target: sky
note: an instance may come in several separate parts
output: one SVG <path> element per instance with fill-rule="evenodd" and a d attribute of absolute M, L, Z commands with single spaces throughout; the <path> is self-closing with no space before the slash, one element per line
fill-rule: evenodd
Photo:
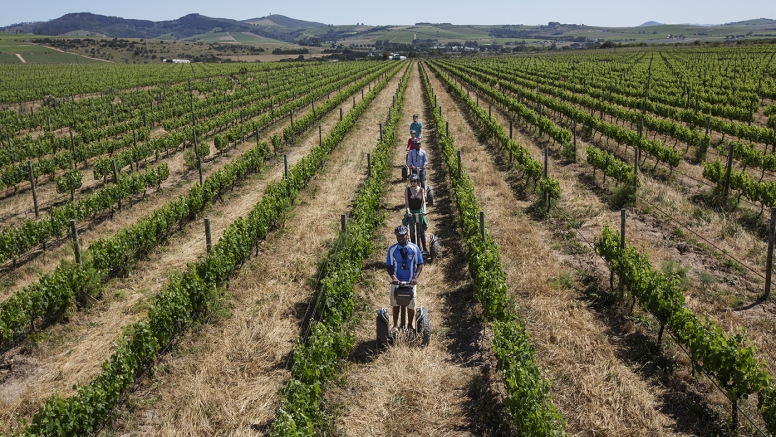
<path fill-rule="evenodd" d="M 118 2 L 102 0 L 0 0 L 0 27 L 22 22 L 51 20 L 71 12 L 89 12 L 97 14 L 155 21 L 172 20 L 193 12 L 212 17 L 242 20 L 274 14 L 279 14 L 302 20 L 334 24 L 400 25 L 421 22 L 449 22 L 455 24 L 517 24 L 534 25 L 557 21 L 564 23 L 616 27 L 637 26 L 649 20 L 667 24 L 719 24 L 756 18 L 776 18 L 776 4 L 771 0 L 724 1 L 720 0 L 655 0 L 634 2 L 619 0 L 577 0 L 529 1 L 479 0 L 475 2 L 461 0 L 425 1 L 396 0 L 392 1 L 359 0 L 299 0 L 274 2 L 191 0 L 184 2 L 149 0 L 136 0 L 129 2 Z"/>

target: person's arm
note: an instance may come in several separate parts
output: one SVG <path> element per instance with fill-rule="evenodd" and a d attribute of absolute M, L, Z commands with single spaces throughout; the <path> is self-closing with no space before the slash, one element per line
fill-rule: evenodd
<path fill-rule="evenodd" d="M 421 188 L 422 196 L 422 209 L 424 212 L 425 214 L 426 210 L 426 190 Z"/>
<path fill-rule="evenodd" d="M 386 270 L 389 275 L 391 278 L 391 283 L 398 284 L 398 279 L 395 274 L 395 267 L 393 263 L 392 262 L 391 258 L 390 247 L 386 258 Z"/>
<path fill-rule="evenodd" d="M 416 285 L 418 282 L 418 280 L 423 268 L 423 264 L 417 264 L 417 269 L 414 276 L 411 278 L 410 283 L 412 285 Z"/>
<path fill-rule="evenodd" d="M 409 200 L 410 188 L 408 187 L 405 191 L 405 207 L 407 214 L 410 214 Z"/>

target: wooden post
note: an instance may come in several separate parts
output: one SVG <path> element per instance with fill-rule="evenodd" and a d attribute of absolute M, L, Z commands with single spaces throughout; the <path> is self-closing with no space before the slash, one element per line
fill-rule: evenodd
<path fill-rule="evenodd" d="M 461 177 L 461 152 L 459 149 L 457 152 L 457 175 L 460 180 Z"/>
<path fill-rule="evenodd" d="M 212 238 L 210 224 L 210 220 L 209 216 L 204 218 L 204 222 L 206 241 L 206 247 L 207 253 L 210 253 L 212 249 Z"/>
<path fill-rule="evenodd" d="M 771 207 L 770 209 L 771 215 L 769 227 L 769 240 L 768 245 L 766 267 L 765 290 L 762 300 L 766 300 L 769 298 L 772 279 L 773 255 L 774 247 L 774 243 L 776 239 L 776 207 Z"/>
<path fill-rule="evenodd" d="M 283 155 L 284 159 L 284 177 L 287 178 L 288 176 L 288 163 L 287 154 L 285 154 Z"/>
<path fill-rule="evenodd" d="M 50 115 L 47 115 L 47 129 L 50 133 L 52 131 L 51 128 L 51 119 Z"/>
<path fill-rule="evenodd" d="M 76 263 L 80 266 L 82 262 L 81 258 L 81 254 L 77 231 L 76 220 L 72 219 L 70 221 L 71 232 L 71 236 L 73 241 Z"/>
<path fill-rule="evenodd" d="M 341 225 L 341 231 L 344 232 L 346 231 L 346 216 L 345 214 L 341 214 L 341 219 L 340 217 Z"/>
<path fill-rule="evenodd" d="M 202 172 L 201 157 L 199 153 L 197 145 L 196 128 L 192 126 L 193 142 L 194 149 L 195 153 L 195 156 L 197 160 L 197 166 L 199 175 L 199 179 L 200 185 L 203 185 L 203 177 Z"/>
<path fill-rule="evenodd" d="M 732 168 L 733 157 L 734 149 L 734 145 L 732 142 L 729 146 L 728 160 L 726 169 L 726 173 L 724 185 L 724 194 L 727 195 L 728 191 Z"/>
<path fill-rule="evenodd" d="M 290 114 L 291 126 L 293 127 L 294 122 L 293 115 L 293 109 L 290 110 Z"/>
<path fill-rule="evenodd" d="M 638 182 L 639 164 L 640 156 L 640 148 L 636 147 L 634 151 L 634 179 L 633 183 L 634 187 L 638 187 L 639 183 Z"/>
<path fill-rule="evenodd" d="M 367 163 L 368 177 L 370 177 L 372 176 L 371 167 L 371 153 L 368 153 L 367 156 Z"/>
<path fill-rule="evenodd" d="M 577 122 L 575 118 L 573 121 L 573 142 L 576 149 L 577 141 Z"/>
<path fill-rule="evenodd" d="M 548 149 L 545 148 L 544 151 L 544 160 L 543 177 L 546 178 L 548 177 L 548 153 L 549 153 Z"/>
<path fill-rule="evenodd" d="M 480 223 L 480 231 L 482 240 L 485 241 L 485 216 L 484 211 L 480 211 L 479 215 Z"/>
<path fill-rule="evenodd" d="M 625 249 L 626 241 L 625 237 L 626 223 L 626 210 L 625 208 L 621 208 L 620 213 L 621 223 L 620 236 L 621 234 L 620 243 L 620 249 L 623 250 Z"/>
<path fill-rule="evenodd" d="M 509 121 L 509 138 L 512 139 L 513 139 L 513 121 L 511 118 Z"/>
<path fill-rule="evenodd" d="M 115 159 L 112 159 L 111 161 L 113 174 L 114 178 L 114 183 L 117 183 L 118 181 L 118 173 Z"/>
<path fill-rule="evenodd" d="M 437 97 L 435 93 L 434 95 L 434 105 L 436 108 L 437 104 Z"/>
<path fill-rule="evenodd" d="M 364 90 L 362 87 L 361 92 L 361 96 L 363 100 L 364 98 Z"/>
<path fill-rule="evenodd" d="M 379 123 L 379 139 L 381 143 L 383 140 L 383 128 L 382 123 Z"/>
<path fill-rule="evenodd" d="M 447 137 L 449 137 L 449 121 L 446 121 L 446 130 L 445 132 Z"/>
<path fill-rule="evenodd" d="M 33 197 L 33 203 L 36 220 L 39 218 L 39 208 L 37 198 L 36 188 L 34 174 L 32 164 L 30 159 L 27 162 L 28 165 L 29 177 L 31 185 L 31 189 Z"/>
<path fill-rule="evenodd" d="M 342 121 L 343 119 L 343 110 L 341 106 L 339 109 L 339 120 Z"/>
<path fill-rule="evenodd" d="M 356 99 L 354 95 L 352 98 L 353 103 L 353 107 L 357 106 L 356 105 Z"/>
<path fill-rule="evenodd" d="M 71 147 L 73 158 L 73 169 L 77 169 L 77 158 L 74 140 L 73 132 L 71 131 L 69 132 L 71 143 Z"/>

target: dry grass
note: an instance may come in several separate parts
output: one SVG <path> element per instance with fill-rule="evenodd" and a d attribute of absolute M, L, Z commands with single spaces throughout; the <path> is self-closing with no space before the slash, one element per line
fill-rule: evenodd
<path fill-rule="evenodd" d="M 113 351 L 113 341 L 121 328 L 141 318 L 147 310 L 151 297 L 160 290 L 169 274 L 182 271 L 204 253 L 205 239 L 201 221 L 196 220 L 174 235 L 145 260 L 138 263 L 127 278 L 113 278 L 106 286 L 106 297 L 97 303 L 93 310 L 77 312 L 67 324 L 52 326 L 46 333 L 46 340 L 36 345 L 19 347 L 4 354 L 4 363 L 18 362 L 23 365 L 24 372 L 11 372 L 13 376 L 0 382 L 0 392 L 10 390 L 2 398 L 0 423 L 7 422 L 13 417 L 30 417 L 46 397 L 56 390 L 68 396 L 74 383 L 84 384 L 99 371 L 101 364 Z M 206 212 L 211 218 L 211 231 L 216 242 L 231 221 L 247 213 L 259 198 L 269 180 L 279 178 L 283 171 L 282 157 L 277 157 L 271 169 L 249 178 Z M 182 175 L 179 169 L 180 187 L 168 188 L 152 203 L 126 210 L 100 225 L 99 232 L 85 234 L 84 247 L 99 236 L 109 235 L 130 224 L 149 211 L 181 193 L 198 178 L 194 172 Z M 317 144 L 317 129 L 313 129 L 306 142 L 287 151 L 290 164 L 300 159 L 313 144 Z M 208 174 L 223 166 L 232 157 L 253 146 L 254 142 L 248 141 L 206 167 Z M 322 123 L 324 134 L 332 127 L 339 115 L 335 109 Z M 174 158 L 181 163 L 171 164 L 171 168 L 183 167 L 180 154 Z M 284 128 L 284 122 L 265 134 L 269 135 Z"/>
<path fill-rule="evenodd" d="M 499 243 L 510 289 L 516 296 L 536 346 L 538 363 L 553 381 L 553 399 L 567 421 L 569 433 L 577 435 L 672 435 L 675 420 L 662 412 L 661 387 L 650 384 L 640 377 L 638 370 L 626 365 L 621 359 L 619 341 L 593 311 L 580 301 L 578 291 L 565 291 L 547 283 L 569 268 L 562 265 L 559 256 L 550 249 L 551 234 L 523 214 L 528 202 L 516 198 L 504 175 L 493 165 L 485 145 L 480 145 L 460 112 L 447 109 L 444 114 L 454 128 L 453 135 L 466 160 L 467 171 L 472 178 L 485 213 L 489 231 Z M 602 208 L 600 202 L 578 190 L 573 190 L 575 183 L 557 175 L 558 168 L 553 166 L 549 170 L 560 179 L 563 196 L 588 207 L 596 217 Z M 444 108 L 458 107 L 445 92 L 441 82 L 432 77 L 432 83 Z M 527 137 L 518 137 L 520 144 L 533 145 Z M 534 156 L 538 155 L 537 148 L 528 146 Z M 567 196 L 569 187 L 575 195 Z"/>
<path fill-rule="evenodd" d="M 138 435 L 255 435 L 255 429 L 266 429 L 273 419 L 278 400 L 276 391 L 289 375 L 287 368 L 289 355 L 299 334 L 299 325 L 306 312 L 313 291 L 308 280 L 315 275 L 318 260 L 326 253 L 329 242 L 335 238 L 340 214 L 346 211 L 356 186 L 365 175 L 366 154 L 376 145 L 377 124 L 383 120 L 391 98 L 391 90 L 398 82 L 398 76 L 389 84 L 358 122 L 356 127 L 337 148 L 323 172 L 311 182 L 278 232 L 273 233 L 261 246 L 260 255 L 247 261 L 229 286 L 228 317 L 212 320 L 213 324 L 204 326 L 184 338 L 173 353 L 161 358 L 155 378 L 144 380 L 142 388 L 131 397 L 115 431 Z M 316 129 L 300 141 L 305 149 L 317 144 L 318 136 Z M 324 135 L 339 117 L 336 110 L 325 122 Z M 297 153 L 291 163 L 303 155 Z M 184 405 L 179 399 L 188 399 Z"/>

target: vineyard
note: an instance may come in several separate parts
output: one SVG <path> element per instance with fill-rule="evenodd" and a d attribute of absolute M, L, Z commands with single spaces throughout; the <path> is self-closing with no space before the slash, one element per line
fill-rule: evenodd
<path fill-rule="evenodd" d="M 4 66 L 0 94 L 0 435 L 543 435 L 776 435 L 776 306 L 769 295 L 776 177 L 776 48 L 771 44 L 730 48 L 696 48 L 392 61 L 237 64 Z M 404 211 L 404 150 L 413 113 L 423 121 L 423 145 L 429 156 L 428 181 L 435 193 L 427 231 L 439 237 L 441 256 L 424 264 L 417 299 L 431 316 L 431 343 L 400 339 L 383 350 L 375 341 L 374 311 L 389 304 L 385 256 Z"/>

